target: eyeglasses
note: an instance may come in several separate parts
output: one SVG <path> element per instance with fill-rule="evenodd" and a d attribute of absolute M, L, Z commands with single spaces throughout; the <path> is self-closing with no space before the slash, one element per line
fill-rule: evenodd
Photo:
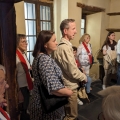
<path fill-rule="evenodd" d="M 98 118 L 96 119 L 101 120 L 105 120 L 103 113 L 102 111 L 98 116 Z"/>

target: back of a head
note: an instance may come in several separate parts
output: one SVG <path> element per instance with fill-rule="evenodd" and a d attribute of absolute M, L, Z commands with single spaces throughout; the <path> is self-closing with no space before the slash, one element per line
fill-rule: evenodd
<path fill-rule="evenodd" d="M 120 120 L 120 93 L 115 93 L 111 94 L 104 98 L 102 106 L 103 113 L 105 120 Z"/>
<path fill-rule="evenodd" d="M 44 30 L 40 32 L 37 38 L 37 39 L 34 49 L 33 53 L 33 57 L 36 57 L 37 56 L 39 52 L 45 53 L 46 55 L 46 50 L 44 46 L 50 39 L 54 33 L 55 32 Z"/>
<path fill-rule="evenodd" d="M 76 21 L 73 19 L 64 19 L 61 23 L 60 25 L 60 29 L 63 37 L 64 35 L 64 29 L 68 29 L 69 27 L 69 23 L 72 23 Z"/>
<path fill-rule="evenodd" d="M 26 37 L 26 35 L 24 34 L 17 34 L 17 38 L 16 45 L 18 47 L 20 40 L 21 39 L 25 39 Z"/>
<path fill-rule="evenodd" d="M 72 45 L 73 51 L 77 51 L 77 47 L 73 46 Z"/>
<path fill-rule="evenodd" d="M 5 67 L 4 66 L 0 64 L 0 70 L 1 70 L 5 73 L 3 74 L 7 73 L 5 71 Z"/>

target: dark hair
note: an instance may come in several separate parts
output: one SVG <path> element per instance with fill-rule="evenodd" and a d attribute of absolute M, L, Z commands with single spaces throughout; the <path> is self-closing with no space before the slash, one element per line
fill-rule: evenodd
<path fill-rule="evenodd" d="M 26 35 L 24 34 L 17 34 L 17 40 L 16 45 L 17 47 L 20 41 L 20 39 L 25 39 L 26 37 Z"/>
<path fill-rule="evenodd" d="M 107 35 L 106 39 L 103 45 L 102 44 L 102 48 L 106 45 L 107 48 L 109 44 L 110 46 L 110 41 L 108 37 L 115 32 L 111 31 L 107 34 Z M 112 41 L 114 42 L 112 43 L 116 45 L 118 43 L 116 41 Z"/>
<path fill-rule="evenodd" d="M 61 22 L 60 27 L 60 29 L 63 37 L 64 35 L 64 29 L 69 29 L 69 23 L 72 23 L 76 21 L 73 19 L 65 19 Z"/>
<path fill-rule="evenodd" d="M 47 54 L 47 52 L 44 46 L 50 39 L 54 33 L 55 32 L 49 31 L 41 31 L 38 36 L 37 39 L 34 49 L 33 53 L 33 57 L 37 57 L 38 53 L 41 52 Z"/>
<path fill-rule="evenodd" d="M 72 45 L 73 51 L 77 51 L 77 47 L 73 46 Z"/>

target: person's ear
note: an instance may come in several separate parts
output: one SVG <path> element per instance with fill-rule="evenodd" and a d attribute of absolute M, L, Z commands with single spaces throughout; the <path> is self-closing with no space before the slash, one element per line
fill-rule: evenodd
<path fill-rule="evenodd" d="M 66 29 L 64 29 L 64 34 L 66 35 L 68 30 Z"/>
<path fill-rule="evenodd" d="M 44 47 L 47 48 L 47 44 L 45 44 Z"/>

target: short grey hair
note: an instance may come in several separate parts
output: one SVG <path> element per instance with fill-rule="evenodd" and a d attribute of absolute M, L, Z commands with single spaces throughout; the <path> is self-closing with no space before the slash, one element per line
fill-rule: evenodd
<path fill-rule="evenodd" d="M 4 66 L 0 64 L 0 70 L 3 70 L 4 73 L 6 73 L 5 68 Z"/>
<path fill-rule="evenodd" d="M 64 29 L 69 29 L 69 23 L 72 23 L 76 21 L 73 19 L 65 19 L 61 22 L 60 27 L 60 29 L 63 37 L 64 35 Z"/>
<path fill-rule="evenodd" d="M 19 44 L 21 39 L 27 38 L 26 37 L 26 35 L 24 34 L 17 34 L 17 39 L 16 44 L 17 48 Z"/>

